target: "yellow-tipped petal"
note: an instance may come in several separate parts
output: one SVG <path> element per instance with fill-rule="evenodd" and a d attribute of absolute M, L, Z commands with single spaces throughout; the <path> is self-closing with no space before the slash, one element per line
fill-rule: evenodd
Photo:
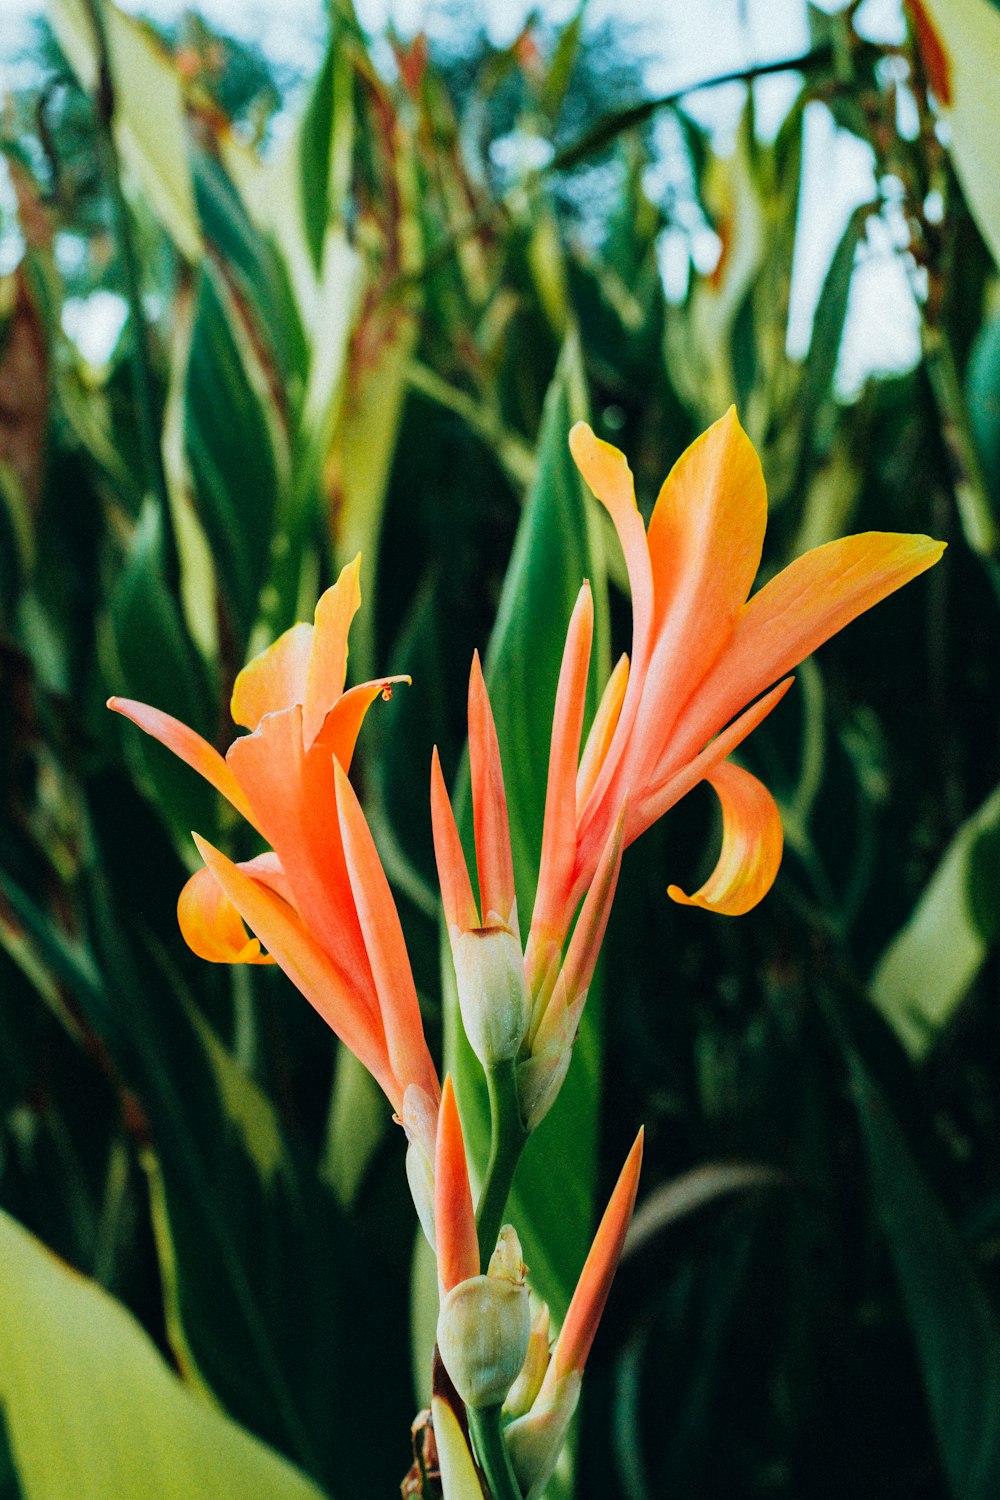
<path fill-rule="evenodd" d="M 440 1467 L 442 1489 L 444 1500 L 483 1500 L 483 1492 L 470 1451 L 458 1419 L 449 1403 L 440 1396 L 433 1396 L 432 1401 L 433 1426 Z"/>
<path fill-rule="evenodd" d="M 630 665 L 627 653 L 622 653 L 607 682 L 584 747 L 577 778 L 576 798 L 578 813 L 582 812 L 606 757 L 618 723 L 629 677 Z"/>
<path fill-rule="evenodd" d="M 470 676 L 468 706 L 469 750 L 480 905 L 483 922 L 488 924 L 492 912 L 516 934 L 516 902 L 509 826 L 500 753 L 493 716 L 477 651 L 474 655 Z"/>
<path fill-rule="evenodd" d="M 389 1060 L 401 1094 L 413 1083 L 435 1097 L 438 1089 L 437 1075 L 424 1038 L 423 1025 L 405 941 L 392 894 L 373 839 L 354 789 L 342 767 L 334 762 L 336 796 L 347 871 L 377 993 Z"/>
<path fill-rule="evenodd" d="M 583 1371 L 610 1289 L 634 1207 L 642 1157 L 644 1131 L 640 1129 L 605 1211 L 569 1306 L 553 1355 L 543 1389 L 571 1371 Z"/>
<path fill-rule="evenodd" d="M 593 599 L 588 582 L 580 590 L 567 632 L 556 695 L 550 749 L 539 874 L 532 923 L 546 930 L 557 926 L 573 871 L 577 839 L 577 774 L 593 629 Z"/>
<path fill-rule="evenodd" d="M 680 904 L 697 906 L 724 915 L 743 915 L 760 902 L 772 886 L 780 866 L 783 848 L 783 835 L 780 814 L 773 797 L 763 783 L 742 768 L 723 760 L 706 778 L 716 791 L 722 807 L 723 827 L 722 849 L 715 869 L 698 891 L 689 897 L 676 885 L 668 886 L 668 895 Z"/>
<path fill-rule="evenodd" d="M 798 558 L 750 598 L 738 620 L 727 645 L 685 709 L 678 727 L 685 739 L 705 741 L 743 705 L 791 669 L 852 620 L 934 565 L 941 557 L 946 544 L 918 535 L 870 532 L 855 535 L 823 545 Z"/>
<path fill-rule="evenodd" d="M 110 697 L 106 703 L 109 708 L 127 718 L 145 732 L 163 744 L 205 779 L 230 802 L 253 827 L 260 829 L 245 793 L 225 759 L 201 736 L 177 719 L 146 704 L 120 697 Z"/>
<path fill-rule="evenodd" d="M 203 868 L 190 877 L 182 889 L 177 904 L 178 923 L 185 942 L 196 955 L 211 962 L 234 964 L 271 964 L 275 960 L 262 952 L 259 940 L 249 935 L 241 917 L 209 869 Z"/>
<path fill-rule="evenodd" d="M 469 871 L 448 793 L 441 770 L 441 760 L 435 744 L 431 762 L 431 824 L 434 834 L 434 853 L 445 919 L 449 927 L 457 927 L 462 933 L 479 926 L 479 910 L 469 877 Z"/>
<path fill-rule="evenodd" d="M 463 1133 L 452 1081 L 449 1074 L 444 1082 L 438 1119 L 435 1159 L 435 1239 L 439 1282 L 447 1293 L 460 1282 L 479 1275 L 480 1269 L 478 1242 Z"/>
<path fill-rule="evenodd" d="M 300 622 L 287 630 L 268 647 L 249 662 L 236 677 L 231 700 L 231 713 L 234 723 L 255 731 L 264 716 L 303 702 L 313 641 L 313 626 Z"/>
<path fill-rule="evenodd" d="M 346 679 L 349 628 L 361 601 L 359 578 L 361 558 L 360 553 L 343 568 L 336 583 L 321 596 L 315 609 L 312 645 L 303 697 L 303 731 L 306 746 L 311 745 L 324 725 L 327 715 L 343 693 Z"/>
<path fill-rule="evenodd" d="M 748 597 L 760 563 L 767 513 L 766 488 L 758 456 L 732 408 L 692 443 L 675 464 L 661 490 L 649 525 L 648 540 L 654 583 L 654 643 L 632 733 L 638 752 L 629 759 L 629 774 L 638 785 L 659 756 L 681 708 L 723 648 Z"/>
<path fill-rule="evenodd" d="M 398 1113 L 404 1101 L 390 1066 L 380 1020 L 371 1013 L 337 965 L 312 936 L 295 910 L 266 886 L 246 874 L 198 834 L 193 836 L 204 861 L 238 912 L 295 985 L 351 1051 L 373 1075 Z"/>

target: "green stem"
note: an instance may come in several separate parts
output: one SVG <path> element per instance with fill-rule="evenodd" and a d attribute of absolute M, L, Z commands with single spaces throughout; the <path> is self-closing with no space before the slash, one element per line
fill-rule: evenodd
<path fill-rule="evenodd" d="M 522 1494 L 512 1467 L 503 1436 L 500 1405 L 479 1408 L 468 1408 L 468 1419 L 478 1462 L 487 1480 L 492 1500 L 522 1500 Z"/>
<path fill-rule="evenodd" d="M 503 1222 L 508 1198 L 518 1163 L 528 1136 L 523 1124 L 518 1103 L 515 1061 L 508 1060 L 486 1070 L 491 1120 L 491 1147 L 485 1180 L 477 1208 L 477 1225 L 481 1268 L 486 1269 Z"/>

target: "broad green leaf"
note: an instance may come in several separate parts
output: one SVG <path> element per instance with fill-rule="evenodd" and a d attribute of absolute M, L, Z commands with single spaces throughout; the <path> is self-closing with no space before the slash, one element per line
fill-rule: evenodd
<path fill-rule="evenodd" d="M 998 265 L 1000 261 L 1000 180 L 995 167 L 997 133 L 1000 128 L 1000 104 L 997 87 L 997 59 L 1000 54 L 1000 12 L 987 0 L 921 0 L 917 32 L 932 84 L 950 124 L 952 157 L 971 211 Z"/>
<path fill-rule="evenodd" d="M 992 1305 L 949 1216 L 914 1158 L 888 1103 L 852 1052 L 848 1054 L 852 1083 L 869 1167 L 873 1205 L 887 1242 L 919 1359 L 940 1454 L 954 1500 L 992 1500 L 1000 1489 L 1000 1329 Z"/>
<path fill-rule="evenodd" d="M 912 1056 L 919 1059 L 928 1052 L 970 988 L 999 934 L 997 914 L 1000 904 L 1000 788 L 958 830 L 905 927 L 878 960 L 870 983 L 871 996 Z"/>
<path fill-rule="evenodd" d="M 30 1500 L 109 1500 L 113 1496 L 137 1500 L 244 1500 L 249 1495 L 267 1496 L 269 1500 L 321 1500 L 321 1493 L 306 1477 L 217 1409 L 187 1391 L 167 1367 L 146 1334 L 122 1306 L 51 1253 L 7 1215 L 0 1212 L 0 1400 L 20 1488 L 1 1491 Z"/>
<path fill-rule="evenodd" d="M 108 0 L 101 0 L 100 6 L 110 55 L 115 104 L 114 125 L 116 142 L 126 164 L 138 179 L 161 225 L 187 260 L 197 264 L 202 254 L 202 240 L 189 161 L 183 87 L 171 58 L 145 25 L 122 12 Z M 98 85 L 99 49 L 85 0 L 52 0 L 49 13 L 58 41 L 84 88 L 93 95 Z"/>
<path fill-rule="evenodd" d="M 504 768 L 519 907 L 526 925 L 533 901 L 541 839 L 552 712 L 566 626 L 581 584 L 589 577 L 595 600 L 595 664 L 588 687 L 588 708 L 591 713 L 607 675 L 609 655 L 605 574 L 595 507 L 588 503 L 568 450 L 568 431 L 585 410 L 578 346 L 569 340 L 547 399 L 538 446 L 537 476 L 525 506 L 487 655 L 486 671 Z M 592 1233 L 600 1066 L 599 993 L 593 984 L 568 1076 L 556 1105 L 529 1143 L 512 1194 L 510 1216 L 521 1238 L 534 1283 L 559 1319 L 564 1313 Z M 461 1031 L 449 953 L 442 963 L 446 993 L 446 1054 L 456 1085 L 476 1167 L 483 1170 L 488 1133 L 488 1116 L 482 1072 Z M 471 848 L 471 808 L 466 775 L 457 794 L 457 813 L 467 849 Z"/>

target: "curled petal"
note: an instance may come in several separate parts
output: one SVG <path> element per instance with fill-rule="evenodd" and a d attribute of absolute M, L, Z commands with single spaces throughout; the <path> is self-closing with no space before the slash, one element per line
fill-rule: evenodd
<path fill-rule="evenodd" d="M 226 895 L 209 869 L 203 868 L 190 877 L 182 889 L 177 904 L 178 921 L 182 935 L 189 948 L 198 956 L 211 962 L 228 963 L 270 964 L 275 960 L 263 953 L 258 939 L 249 935 L 238 911 Z M 245 864 L 243 870 L 249 872 Z"/>
<path fill-rule="evenodd" d="M 446 921 L 450 927 L 465 931 L 480 927 L 480 916 L 472 889 L 465 857 L 449 797 L 445 786 L 436 745 L 432 757 L 431 786 L 431 804 L 434 850 Z"/>
<path fill-rule="evenodd" d="M 203 858 L 230 901 L 294 984 L 378 1082 L 398 1113 L 402 1109 L 403 1099 L 390 1066 L 380 1019 L 373 1015 L 339 967 L 313 937 L 296 911 L 264 884 L 248 875 L 197 834 L 193 836 Z"/>
<path fill-rule="evenodd" d="M 395 675 L 355 686 L 340 697 L 329 711 L 324 722 L 313 743 L 330 751 L 345 771 L 349 771 L 358 735 L 369 707 L 380 695 L 386 699 L 391 697 L 391 683 L 411 683 L 411 677 L 404 675 Z"/>
<path fill-rule="evenodd" d="M 780 813 L 770 792 L 755 776 L 724 760 L 706 778 L 714 787 L 722 806 L 723 832 L 722 850 L 716 868 L 699 890 L 689 897 L 676 885 L 668 886 L 668 894 L 680 904 L 697 906 L 725 915 L 744 915 L 770 891 L 782 859 L 783 837 Z"/>
<path fill-rule="evenodd" d="M 148 734 L 163 744 L 219 791 L 253 827 L 260 829 L 245 793 L 225 759 L 201 736 L 177 719 L 146 704 L 120 697 L 111 697 L 106 704 L 109 708 L 129 719 Z"/>
<path fill-rule="evenodd" d="M 479 658 L 475 652 L 470 676 L 468 709 L 469 745 L 477 866 L 483 924 L 490 924 L 492 914 L 517 934 L 515 888 L 508 816 L 501 761 L 495 725 Z"/>
<path fill-rule="evenodd" d="M 313 641 L 313 626 L 300 622 L 283 633 L 267 648 L 251 660 L 236 677 L 231 698 L 231 713 L 234 723 L 255 731 L 264 716 L 303 702 Z"/>
<path fill-rule="evenodd" d="M 572 874 L 576 852 L 577 774 L 593 628 L 593 598 L 587 582 L 580 590 L 567 632 L 556 696 L 551 738 L 540 865 L 532 925 L 546 931 L 557 928 Z"/>
<path fill-rule="evenodd" d="M 463 1133 L 452 1081 L 449 1074 L 444 1083 L 438 1120 L 435 1159 L 435 1234 L 439 1282 L 447 1293 L 460 1282 L 478 1275 L 480 1271 L 479 1250 Z"/>
<path fill-rule="evenodd" d="M 303 696 L 297 700 L 303 702 L 303 734 L 306 747 L 310 746 L 322 729 L 328 713 L 343 693 L 346 679 L 349 628 L 361 601 L 359 580 L 361 557 L 359 553 L 341 572 L 335 585 L 325 591 L 316 604 L 312 644 Z"/>

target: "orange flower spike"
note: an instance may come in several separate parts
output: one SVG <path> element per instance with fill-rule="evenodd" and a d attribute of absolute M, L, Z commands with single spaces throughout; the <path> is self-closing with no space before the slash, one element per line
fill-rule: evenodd
<path fill-rule="evenodd" d="M 204 738 L 177 719 L 153 707 L 130 699 L 114 696 L 107 700 L 107 707 L 125 717 L 169 749 L 211 784 L 253 827 L 258 828 L 246 795 L 225 759 Z"/>
<path fill-rule="evenodd" d="M 552 728 L 538 885 L 532 919 L 532 932 L 544 940 L 546 934 L 560 932 L 562 912 L 572 877 L 577 845 L 577 774 L 594 620 L 593 598 L 589 584 L 585 582 L 579 593 L 568 628 L 557 689 Z"/>
<path fill-rule="evenodd" d="M 586 741 L 577 776 L 576 799 L 578 813 L 582 812 L 606 757 L 616 731 L 629 678 L 630 662 L 627 653 L 622 653 L 608 680 Z"/>
<path fill-rule="evenodd" d="M 425 1041 L 421 1016 L 404 937 L 395 905 L 376 847 L 355 792 L 343 768 L 335 762 L 336 797 L 348 876 L 374 980 L 389 1061 L 402 1098 L 408 1086 L 414 1084 L 436 1100 L 438 1092 L 437 1075 Z"/>
<path fill-rule="evenodd" d="M 479 912 L 472 889 L 464 853 L 441 769 L 438 751 L 435 745 L 432 756 L 431 785 L 431 810 L 435 857 L 446 920 L 450 928 L 466 931 L 480 927 Z"/>
<path fill-rule="evenodd" d="M 470 677 L 468 703 L 469 747 L 476 851 L 482 925 L 487 926 L 501 924 L 517 935 L 518 928 L 509 824 L 501 761 L 495 725 L 477 651 L 474 655 Z"/>
<path fill-rule="evenodd" d="M 780 813 L 771 794 L 759 780 L 741 768 L 723 760 L 706 778 L 716 791 L 722 807 L 723 837 L 721 854 L 713 873 L 695 894 L 689 897 L 676 885 L 668 886 L 668 895 L 679 904 L 696 906 L 725 915 L 743 915 L 759 903 L 771 888 L 780 866 L 783 848 L 783 834 Z"/>
<path fill-rule="evenodd" d="M 582 1372 L 608 1297 L 634 1207 L 642 1159 L 644 1131 L 640 1129 L 605 1211 L 574 1293 L 552 1356 L 549 1372 L 553 1382 L 573 1371 Z"/>
<path fill-rule="evenodd" d="M 446 1294 L 461 1282 L 480 1275 L 480 1263 L 476 1227 L 463 1133 L 452 1081 L 449 1074 L 444 1081 L 438 1118 L 435 1154 L 435 1239 L 439 1283 Z"/>

